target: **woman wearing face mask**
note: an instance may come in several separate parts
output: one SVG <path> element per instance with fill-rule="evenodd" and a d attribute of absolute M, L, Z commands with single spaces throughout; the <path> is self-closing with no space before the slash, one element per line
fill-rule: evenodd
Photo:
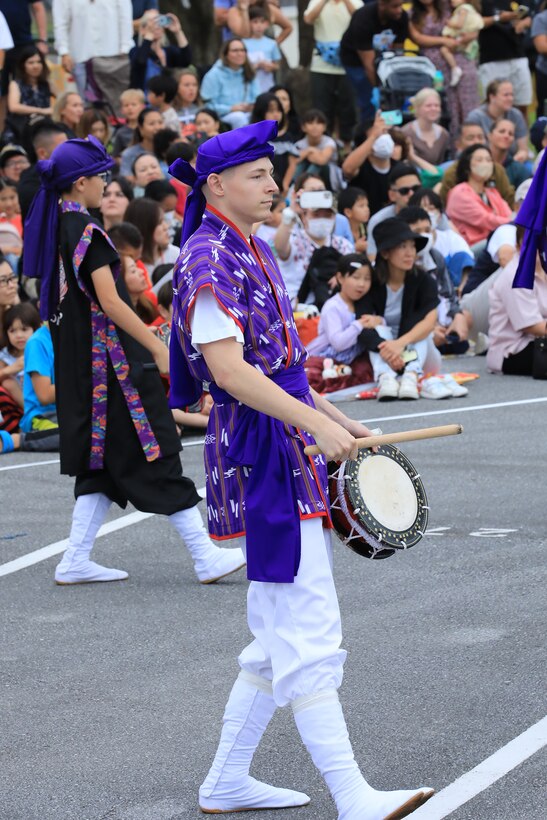
<path fill-rule="evenodd" d="M 330 246 L 340 253 L 345 255 L 354 252 L 353 242 L 335 232 L 336 216 L 334 208 L 304 208 L 299 204 L 303 193 L 322 193 L 326 191 L 323 181 L 312 175 L 304 176 L 296 180 L 291 200 L 291 206 L 283 211 L 281 223 L 274 236 L 274 248 L 278 258 L 278 262 L 291 300 L 295 300 L 309 266 L 313 254 L 316 249 Z"/>
<path fill-rule="evenodd" d="M 341 166 L 345 178 L 350 185 L 364 189 L 368 196 L 371 216 L 387 204 L 389 185 L 387 179 L 393 164 L 392 155 L 395 149 L 395 144 L 389 133 L 385 122 L 378 110 L 374 120 L 357 127 L 355 135 L 355 148 L 346 158 Z"/>
<path fill-rule="evenodd" d="M 456 228 L 474 250 L 480 250 L 472 247 L 483 242 L 491 231 L 500 225 L 509 222 L 512 216 L 512 211 L 496 189 L 488 184 L 493 176 L 494 164 L 490 150 L 484 146 L 474 145 L 464 150 L 458 161 L 456 177 L 458 184 L 449 192 L 446 212 Z"/>

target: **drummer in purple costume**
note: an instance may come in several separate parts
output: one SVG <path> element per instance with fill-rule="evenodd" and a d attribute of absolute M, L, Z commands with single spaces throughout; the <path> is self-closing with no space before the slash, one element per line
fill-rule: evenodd
<path fill-rule="evenodd" d="M 88 208 L 99 208 L 105 187 L 104 174 L 115 164 L 98 139 L 68 141 L 56 148 L 49 159 L 37 163 L 43 181 L 26 219 L 25 274 L 32 277 L 41 276 L 41 316 L 49 320 L 55 355 L 55 390 L 60 436 L 61 473 L 75 476 L 75 504 L 68 546 L 54 575 L 58 585 L 122 580 L 128 577 L 125 571 L 102 566 L 89 559 L 94 541 L 113 501 L 125 508 L 129 500 L 142 511 L 168 515 L 171 523 L 184 540 L 194 560 L 195 571 L 201 583 L 211 583 L 245 565 L 240 550 L 220 549 L 210 541 L 197 506 L 201 499 L 192 481 L 181 474 L 180 444 L 158 370 L 167 368 L 167 350 L 134 313 L 119 273 L 121 260 L 103 228 L 90 214 Z"/>
<path fill-rule="evenodd" d="M 341 648 L 340 614 L 332 574 L 326 458 L 304 456 L 304 444 L 315 440 L 329 459 L 340 460 L 356 455 L 355 437 L 370 435 L 367 428 L 350 419 L 309 389 L 302 365 L 307 355 L 298 338 L 287 291 L 268 245 L 250 235 L 253 223 L 267 218 L 277 187 L 272 177 L 274 122 L 261 122 L 212 138 L 199 147 L 196 168 L 178 159 L 169 171 L 191 187 L 183 229 L 183 247 L 175 269 L 173 333 L 171 339 L 172 405 L 189 405 L 200 393 L 203 380 L 209 381 L 215 402 L 206 435 L 207 504 L 211 536 L 220 540 L 246 534 L 249 585 L 248 622 L 254 639 L 239 656 L 240 672 L 227 703 L 220 742 L 212 767 L 198 793 L 201 810 L 212 813 L 306 805 L 308 795 L 267 785 L 249 776 L 252 755 L 277 707 L 291 704 L 300 735 L 335 799 L 340 820 L 381 820 L 406 816 L 433 794 L 431 789 L 379 793 L 367 784 L 355 762 L 337 692 L 346 653 Z"/>

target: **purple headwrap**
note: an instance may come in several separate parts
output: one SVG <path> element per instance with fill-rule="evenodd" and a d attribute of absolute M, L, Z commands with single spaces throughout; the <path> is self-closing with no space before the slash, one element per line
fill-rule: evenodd
<path fill-rule="evenodd" d="M 232 130 L 207 140 L 198 149 L 195 170 L 186 160 L 178 159 L 169 167 L 169 174 L 193 188 L 186 202 L 181 241 L 181 248 L 187 240 L 199 227 L 206 207 L 206 201 L 202 188 L 211 173 L 219 173 L 230 168 L 262 158 L 274 156 L 274 148 L 268 141 L 277 137 L 277 123 L 273 121 L 262 121 L 257 123 Z"/>
<path fill-rule="evenodd" d="M 542 268 L 547 272 L 547 151 L 545 151 L 532 180 L 529 190 L 514 220 L 514 224 L 522 226 L 526 229 L 520 250 L 518 267 L 513 282 L 513 288 L 522 288 L 533 289 L 537 254 L 539 251 Z"/>
<path fill-rule="evenodd" d="M 268 141 L 277 136 L 277 123 L 273 121 L 262 121 L 255 124 L 238 128 L 210 139 L 199 147 L 195 170 L 186 160 L 178 159 L 169 167 L 170 174 L 193 188 L 186 201 L 181 242 L 181 247 L 200 226 L 206 206 L 206 199 L 201 189 L 210 173 L 219 173 L 230 168 L 273 155 L 275 149 Z M 197 401 L 202 391 L 201 383 L 193 378 L 176 334 L 172 332 L 170 342 L 170 388 L 169 403 L 172 408 L 179 408 L 187 406 Z"/>
<path fill-rule="evenodd" d="M 41 175 L 41 186 L 33 200 L 25 224 L 25 243 L 23 265 L 23 273 L 27 278 L 41 278 L 40 305 L 40 312 L 43 319 L 49 319 L 57 307 L 58 297 L 55 272 L 57 267 L 58 253 L 58 225 L 59 211 L 58 202 L 61 192 L 67 189 L 80 177 L 90 177 L 107 171 L 114 166 L 115 162 L 108 154 L 101 142 L 92 136 L 87 139 L 71 139 L 60 145 L 53 151 L 49 159 L 38 161 L 37 167 Z"/>

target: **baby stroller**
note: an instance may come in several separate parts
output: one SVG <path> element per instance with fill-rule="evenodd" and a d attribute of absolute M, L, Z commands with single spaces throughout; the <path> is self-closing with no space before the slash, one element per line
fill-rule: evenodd
<path fill-rule="evenodd" d="M 428 58 L 423 56 L 398 55 L 392 54 L 383 54 L 377 66 L 377 75 L 380 82 L 380 109 L 385 110 L 401 110 L 404 123 L 412 119 L 410 112 L 411 104 L 409 99 L 424 87 L 435 87 L 440 93 L 444 120 L 445 119 L 446 109 L 445 97 L 441 89 L 437 88 L 438 73 L 432 61 Z"/>

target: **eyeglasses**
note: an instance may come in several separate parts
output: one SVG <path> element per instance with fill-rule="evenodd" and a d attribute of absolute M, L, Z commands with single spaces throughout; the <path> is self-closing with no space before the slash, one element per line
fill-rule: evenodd
<path fill-rule="evenodd" d="M 19 159 L 13 159 L 6 161 L 5 165 L 4 167 L 8 168 L 23 167 L 27 168 L 30 164 L 26 158 L 21 158 Z"/>
<path fill-rule="evenodd" d="M 17 278 L 14 274 L 10 276 L 4 277 L 0 277 L 0 287 L 8 287 L 11 283 L 15 284 L 17 282 Z"/>
<path fill-rule="evenodd" d="M 112 177 L 110 170 L 105 172 L 103 172 L 96 174 L 97 177 L 101 179 L 101 180 L 104 184 L 108 184 L 111 181 Z"/>
<path fill-rule="evenodd" d="M 422 186 L 419 184 L 411 186 L 403 186 L 399 188 L 392 187 L 392 190 L 397 193 L 399 193 L 404 196 L 408 195 L 410 193 L 414 193 L 418 191 Z"/>

